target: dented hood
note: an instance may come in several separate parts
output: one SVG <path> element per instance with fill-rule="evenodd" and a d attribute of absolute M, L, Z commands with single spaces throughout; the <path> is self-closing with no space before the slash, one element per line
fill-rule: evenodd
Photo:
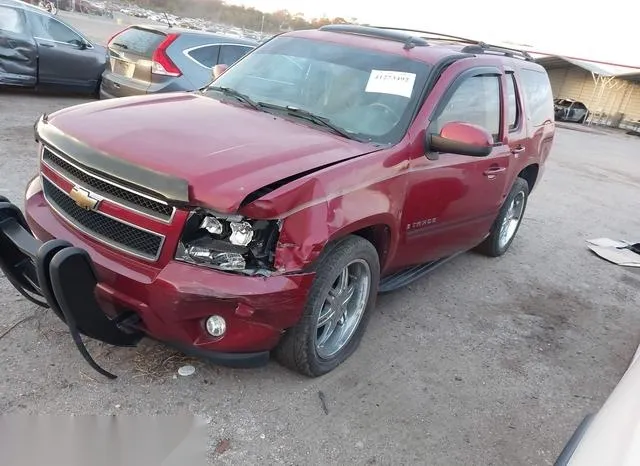
<path fill-rule="evenodd" d="M 59 135 L 86 149 L 83 161 L 88 167 L 101 165 L 92 163 L 91 157 L 110 159 L 111 175 L 143 186 L 151 191 L 162 192 L 162 180 L 183 182 L 185 195 L 190 203 L 204 205 L 221 212 L 234 213 L 247 195 L 270 184 L 375 150 L 376 146 L 347 139 L 326 131 L 236 104 L 226 103 L 196 94 L 186 93 L 173 93 L 161 95 L 124 98 L 79 105 L 59 111 L 49 116 L 47 125 L 53 127 Z M 172 195 L 164 195 L 170 201 Z M 187 199 L 175 199 L 184 203 Z"/>

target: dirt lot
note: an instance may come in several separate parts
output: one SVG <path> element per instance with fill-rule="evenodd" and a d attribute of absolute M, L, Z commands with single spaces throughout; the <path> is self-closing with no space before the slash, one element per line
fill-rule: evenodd
<path fill-rule="evenodd" d="M 640 339 L 640 275 L 602 261 L 587 250 L 583 240 L 602 236 L 639 241 L 640 139 L 626 136 L 593 134 L 561 129 L 544 177 L 532 196 L 524 223 L 510 252 L 503 259 L 487 259 L 469 252 L 407 289 L 381 298 L 359 351 L 343 366 L 321 379 L 311 380 L 292 373 L 273 363 L 260 370 L 230 370 L 195 361 L 195 376 L 173 378 L 185 358 L 156 344 L 146 343 L 136 349 L 115 349 L 90 341 L 89 349 L 101 364 L 120 376 L 111 382 L 94 373 L 79 356 L 65 328 L 50 312 L 36 309 L 0 278 L 0 335 L 23 318 L 29 318 L 0 339 L 0 413 L 156 414 L 194 413 L 209 417 L 211 446 L 228 439 L 228 451 L 214 457 L 219 464 L 339 464 L 528 465 L 551 464 L 583 416 L 598 408 L 623 373 Z M 24 186 L 38 166 L 31 127 L 39 114 L 84 102 L 80 99 L 0 91 L 0 193 L 21 204 Z M 327 413 L 322 408 L 318 392 L 325 394 Z"/>

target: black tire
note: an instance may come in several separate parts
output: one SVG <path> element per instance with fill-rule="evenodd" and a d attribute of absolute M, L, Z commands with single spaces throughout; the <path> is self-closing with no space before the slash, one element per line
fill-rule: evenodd
<path fill-rule="evenodd" d="M 527 181 L 522 178 L 518 177 L 515 181 L 510 192 L 506 198 L 500 210 L 496 219 L 491 227 L 490 234 L 475 250 L 480 253 L 490 257 L 499 257 L 506 253 L 517 234 L 526 210 L 527 203 L 529 195 L 529 187 Z M 500 234 L 502 223 L 507 215 L 512 202 L 520 193 L 524 193 L 524 203 L 520 217 L 515 231 L 507 243 L 501 245 L 500 238 Z"/>
<path fill-rule="evenodd" d="M 379 282 L 380 267 L 378 254 L 374 246 L 368 241 L 358 236 L 348 236 L 328 246 L 317 262 L 315 269 L 316 275 L 307 299 L 300 322 L 294 327 L 287 330 L 275 351 L 276 359 L 285 367 L 311 377 L 318 377 L 331 371 L 348 358 L 356 349 L 365 331 L 372 310 L 375 306 Z M 358 259 L 365 261 L 369 267 L 371 279 L 367 304 L 357 327 L 348 342 L 334 355 L 328 359 L 323 359 L 318 355 L 315 344 L 318 318 L 326 296 L 342 270 L 351 262 Z"/>

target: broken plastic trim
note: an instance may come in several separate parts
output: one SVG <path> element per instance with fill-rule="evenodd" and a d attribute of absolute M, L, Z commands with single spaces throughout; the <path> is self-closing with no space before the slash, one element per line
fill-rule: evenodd
<path fill-rule="evenodd" d="M 129 309 L 112 319 L 103 312 L 95 295 L 97 280 L 93 267 L 93 263 L 87 252 L 63 240 L 55 239 L 42 243 L 32 235 L 19 209 L 4 198 L 0 198 L 0 220 L 0 263 L 3 271 L 13 284 L 21 285 L 25 277 L 22 265 L 27 262 L 38 269 L 36 276 L 31 280 L 38 294 L 68 327 L 77 349 L 92 368 L 104 376 L 113 379 L 115 375 L 99 366 L 89 353 L 82 339 L 82 335 L 116 346 L 136 346 L 139 340 L 145 336 L 173 347 L 187 354 L 230 367 L 242 368 L 259 367 L 267 363 L 269 358 L 269 350 L 250 353 L 225 353 L 207 350 L 182 342 L 158 339 L 146 333 L 139 315 Z"/>
<path fill-rule="evenodd" d="M 124 331 L 102 311 L 95 297 L 95 290 L 97 279 L 87 252 L 61 240 L 53 240 L 43 243 L 35 238 L 28 227 L 23 224 L 24 218 L 17 207 L 9 202 L 1 202 L 0 207 L 0 264 L 4 273 L 16 288 L 28 288 L 41 302 L 46 304 L 68 326 L 71 337 L 82 356 L 96 371 L 109 378 L 117 378 L 114 374 L 100 367 L 90 355 L 82 339 L 82 334 L 117 346 L 135 346 L 144 334 Z"/>

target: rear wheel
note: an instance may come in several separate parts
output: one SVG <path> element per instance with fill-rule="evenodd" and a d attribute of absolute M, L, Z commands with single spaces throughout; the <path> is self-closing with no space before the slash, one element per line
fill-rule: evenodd
<path fill-rule="evenodd" d="M 492 227 L 489 236 L 475 249 L 479 252 L 490 257 L 497 257 L 503 255 L 509 248 L 514 239 L 519 228 L 524 215 L 529 194 L 529 189 L 527 181 L 518 177 L 515 182 L 509 194 L 506 198 Z"/>
<path fill-rule="evenodd" d="M 349 236 L 339 241 L 319 259 L 316 269 L 316 275 L 305 306 L 301 320 L 296 326 L 287 331 L 275 352 L 276 357 L 284 366 L 306 375 L 314 377 L 322 375 L 332 370 L 348 358 L 356 349 L 364 333 L 371 311 L 375 307 L 379 278 L 379 261 L 377 251 L 371 243 L 359 236 Z"/>

